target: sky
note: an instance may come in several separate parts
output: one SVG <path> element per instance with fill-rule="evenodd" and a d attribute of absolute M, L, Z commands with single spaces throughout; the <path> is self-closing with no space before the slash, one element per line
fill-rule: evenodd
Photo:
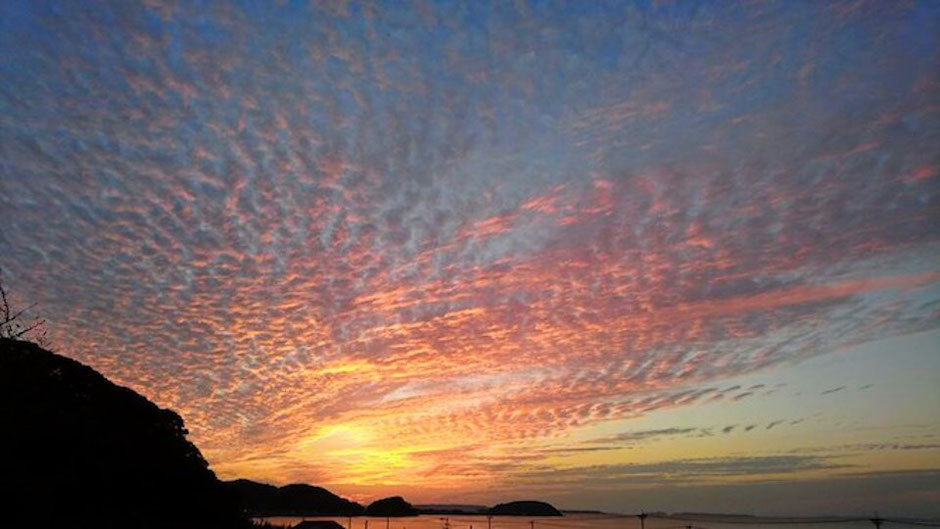
<path fill-rule="evenodd" d="M 703 1 L 229 2 L 5 0 L 0 8 L 0 268 L 17 302 L 39 304 L 54 348 L 182 415 L 193 439 L 220 478 L 317 484 L 360 502 L 399 493 L 414 503 L 483 503 L 538 497 L 564 507 L 631 512 L 653 510 L 940 515 L 940 8 L 934 1 Z"/>

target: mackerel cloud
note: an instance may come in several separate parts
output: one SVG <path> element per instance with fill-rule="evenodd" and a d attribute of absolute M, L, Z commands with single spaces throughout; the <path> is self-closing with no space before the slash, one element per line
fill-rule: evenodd
<path fill-rule="evenodd" d="M 937 3 L 693 3 L 635 6 L 513 4 L 250 3 L 11 3 L 0 20 L 2 133 L 0 265 L 19 299 L 41 303 L 56 348 L 182 414 L 200 447 L 220 474 L 341 483 L 359 470 L 378 482 L 404 476 L 416 484 L 449 466 L 456 452 L 466 456 L 465 479 L 508 475 L 527 460 L 503 452 L 559 438 L 578 427 L 706 401 L 757 398 L 765 388 L 730 390 L 721 380 L 864 342 L 937 327 L 940 269 L 938 12 Z M 331 435 L 354 447 L 330 459 Z"/>

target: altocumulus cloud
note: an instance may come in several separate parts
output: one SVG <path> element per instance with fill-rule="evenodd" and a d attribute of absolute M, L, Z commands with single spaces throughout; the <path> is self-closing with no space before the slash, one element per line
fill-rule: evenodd
<path fill-rule="evenodd" d="M 714 4 L 609 12 L 585 3 L 574 14 L 560 5 L 410 5 L 212 4 L 10 2 L 0 23 L 2 92 L 0 198 L 2 263 L 13 289 L 44 304 L 58 348 L 183 414 L 195 438 L 219 472 L 276 479 L 352 479 L 387 464 L 399 478 L 426 482 L 461 446 L 474 445 L 482 461 L 511 446 L 553 438 L 573 428 L 723 397 L 731 390 L 688 389 L 871 339 L 935 328 L 940 226 L 937 204 L 936 3 L 880 4 L 857 10 L 831 5 Z M 774 459 L 683 463 L 708 475 L 828 464 L 818 459 Z M 496 481 L 519 477 L 520 464 L 492 459 L 472 474 Z M 355 447 L 356 455 L 333 456 L 316 447 L 334 442 Z M 623 467 L 626 476 L 670 469 Z"/>

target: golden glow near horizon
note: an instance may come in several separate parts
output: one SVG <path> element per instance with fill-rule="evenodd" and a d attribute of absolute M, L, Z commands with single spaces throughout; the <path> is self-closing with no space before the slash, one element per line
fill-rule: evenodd
<path fill-rule="evenodd" d="M 940 2 L 723 2 L 351 2 L 95 3 L 12 0 L 1 18 L 3 58 L 0 264 L 11 289 L 46 312 L 55 348 L 182 415 L 192 437 L 220 477 L 317 484 L 362 501 L 396 493 L 414 502 L 479 502 L 540 497 L 573 508 L 833 512 L 864 509 L 876 495 L 905 514 L 940 502 L 940 396 L 937 389 L 940 300 L 938 43 Z M 804 492 L 842 490 L 844 497 Z"/>

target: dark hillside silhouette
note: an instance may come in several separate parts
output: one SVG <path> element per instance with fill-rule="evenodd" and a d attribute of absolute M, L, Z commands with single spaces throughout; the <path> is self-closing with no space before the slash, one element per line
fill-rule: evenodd
<path fill-rule="evenodd" d="M 197 448 L 187 440 L 183 420 L 172 410 L 162 409 L 130 389 L 113 384 L 88 366 L 45 350 L 32 343 L 0 338 L 0 421 L 3 425 L 3 464 L 0 468 L 0 494 L 6 507 L 2 515 L 5 521 L 29 521 L 32 526 L 175 528 L 234 528 L 246 526 L 235 495 L 220 484 Z"/>
<path fill-rule="evenodd" d="M 278 488 L 274 486 L 245 479 L 223 482 L 225 487 L 238 496 L 249 514 L 261 516 L 286 515 L 360 516 L 364 511 L 362 505 L 342 498 L 323 488 L 302 484 L 293 484 Z"/>

